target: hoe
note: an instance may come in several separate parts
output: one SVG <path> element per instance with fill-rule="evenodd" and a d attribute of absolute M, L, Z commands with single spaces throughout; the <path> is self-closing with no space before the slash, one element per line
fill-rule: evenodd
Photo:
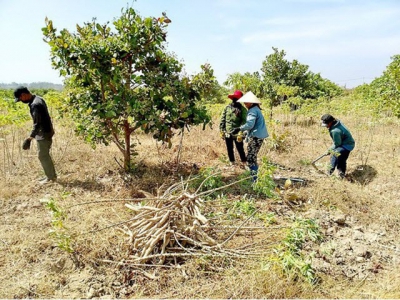
<path fill-rule="evenodd" d="M 319 170 L 315 164 L 318 161 L 324 157 L 329 155 L 329 153 L 326 153 L 321 155 L 313 161 L 312 160 L 311 164 L 319 173 L 326 174 L 323 171 Z"/>

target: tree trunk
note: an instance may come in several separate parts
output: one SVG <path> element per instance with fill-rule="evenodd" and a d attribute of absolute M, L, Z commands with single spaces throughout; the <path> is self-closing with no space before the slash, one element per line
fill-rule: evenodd
<path fill-rule="evenodd" d="M 130 143 L 130 139 L 131 131 L 129 125 L 129 124 L 126 120 L 124 123 L 124 134 L 125 142 L 124 161 L 124 169 L 126 172 L 130 171 L 131 167 L 131 158 Z"/>

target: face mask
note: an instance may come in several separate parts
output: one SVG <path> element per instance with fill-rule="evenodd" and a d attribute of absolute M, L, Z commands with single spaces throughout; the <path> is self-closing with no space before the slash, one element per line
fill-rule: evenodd
<path fill-rule="evenodd" d="M 321 122 L 321 126 L 323 127 L 327 127 L 328 125 L 323 122 Z"/>

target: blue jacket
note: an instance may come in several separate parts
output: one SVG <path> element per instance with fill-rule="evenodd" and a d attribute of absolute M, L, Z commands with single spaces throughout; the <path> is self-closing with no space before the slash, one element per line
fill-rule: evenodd
<path fill-rule="evenodd" d="M 240 126 L 240 130 L 242 131 L 246 131 L 248 132 L 247 137 L 249 138 L 254 137 L 262 139 L 266 138 L 269 136 L 265 122 L 265 120 L 259 107 L 257 106 L 253 106 L 248 110 L 247 115 L 246 122 L 244 125 Z"/>
<path fill-rule="evenodd" d="M 329 130 L 330 135 L 333 141 L 333 145 L 329 148 L 332 150 L 336 149 L 338 147 L 342 147 L 349 151 L 353 150 L 355 146 L 355 142 L 349 130 L 338 120 Z"/>

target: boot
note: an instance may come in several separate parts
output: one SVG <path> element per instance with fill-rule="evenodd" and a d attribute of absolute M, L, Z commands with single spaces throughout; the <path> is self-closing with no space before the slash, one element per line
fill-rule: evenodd
<path fill-rule="evenodd" d="M 257 165 L 254 165 L 249 167 L 250 168 L 250 172 L 253 178 L 251 179 L 253 179 L 253 183 L 257 181 L 258 166 Z"/>

